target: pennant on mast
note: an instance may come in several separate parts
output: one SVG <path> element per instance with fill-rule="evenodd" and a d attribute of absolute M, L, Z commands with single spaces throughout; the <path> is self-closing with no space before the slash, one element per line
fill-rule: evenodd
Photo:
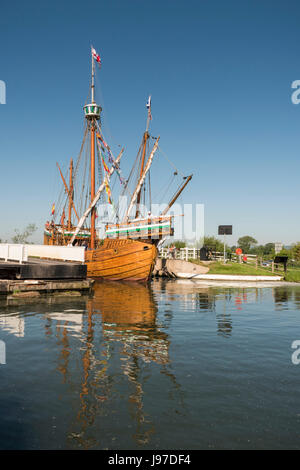
<path fill-rule="evenodd" d="M 104 169 L 106 173 L 110 173 L 110 171 L 104 160 L 105 159 L 101 156 Z"/>
<path fill-rule="evenodd" d="M 110 204 L 112 204 L 111 193 L 110 187 L 108 181 L 106 176 L 104 181 L 105 183 L 105 187 L 107 195 L 109 205 Z"/>

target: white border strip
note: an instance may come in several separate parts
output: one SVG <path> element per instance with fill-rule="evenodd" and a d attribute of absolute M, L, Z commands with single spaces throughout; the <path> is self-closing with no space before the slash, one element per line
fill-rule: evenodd
<path fill-rule="evenodd" d="M 215 280 L 226 281 L 224 280 L 233 281 L 281 281 L 283 278 L 280 276 L 268 276 L 240 275 L 236 275 L 214 274 L 198 274 L 194 275 L 190 273 L 180 273 L 180 272 L 175 275 L 179 278 L 188 279 Z"/>

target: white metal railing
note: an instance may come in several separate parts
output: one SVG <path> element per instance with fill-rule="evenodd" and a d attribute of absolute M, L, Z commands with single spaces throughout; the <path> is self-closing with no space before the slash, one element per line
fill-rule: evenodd
<path fill-rule="evenodd" d="M 167 259 L 179 259 L 183 260 L 194 259 L 200 259 L 200 249 L 195 248 L 191 247 L 187 247 L 178 249 L 173 249 L 173 250 L 169 247 L 161 247 L 159 250 L 159 257 Z M 212 252 L 212 260 L 217 261 L 223 261 L 224 257 L 224 252 Z M 258 260 L 257 255 L 251 254 L 243 254 L 242 257 L 247 256 L 247 262 L 256 264 Z M 230 259 L 234 262 L 239 262 L 239 256 L 234 253 L 231 253 L 231 259 L 226 253 L 226 260 Z"/>
<path fill-rule="evenodd" d="M 199 258 L 200 254 L 200 250 L 196 248 L 187 247 L 173 250 L 169 248 L 162 247 L 159 251 L 159 257 L 161 258 L 180 259 L 182 260 L 195 259 Z"/>
<path fill-rule="evenodd" d="M 26 245 L 20 244 L 12 244 L 4 243 L 6 244 L 1 243 L 0 246 L 0 258 L 5 260 L 6 261 L 17 261 L 21 263 L 28 260 L 28 253 L 27 255 Z"/>
<path fill-rule="evenodd" d="M 34 256 L 42 258 L 46 258 L 71 261 L 77 261 L 84 262 L 85 256 L 85 247 L 78 246 L 72 247 L 74 246 L 63 246 L 41 245 L 26 245 L 28 254 L 28 256 Z"/>
<path fill-rule="evenodd" d="M 53 259 L 67 261 L 75 261 L 84 262 L 85 254 L 85 247 L 80 247 L 58 246 L 26 244 L 27 245 L 17 244 L 0 244 L 0 258 L 6 261 L 18 261 L 19 263 L 26 262 L 30 256 L 32 257 Z"/>
<path fill-rule="evenodd" d="M 237 255 L 236 253 L 232 253 L 231 256 L 231 261 L 236 262 L 240 262 L 241 258 L 242 260 L 244 256 L 245 257 L 247 258 L 247 263 L 249 264 L 254 263 L 255 265 L 258 261 L 258 256 L 254 254 L 247 254 Z"/>

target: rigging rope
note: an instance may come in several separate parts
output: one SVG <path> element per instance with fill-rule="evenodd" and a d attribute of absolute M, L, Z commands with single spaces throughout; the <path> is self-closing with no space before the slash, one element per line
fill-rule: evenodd
<path fill-rule="evenodd" d="M 76 165 L 74 171 L 73 175 L 74 173 L 73 181 L 75 181 L 77 173 L 77 172 L 81 158 L 83 149 L 85 144 L 86 139 L 88 131 L 88 126 L 86 121 L 85 126 L 85 128 L 84 135 L 80 150 L 79 155 L 77 159 Z"/>
<path fill-rule="evenodd" d="M 159 204 L 163 203 L 166 196 L 171 186 L 172 185 L 177 174 L 175 171 L 171 176 L 169 180 L 168 186 L 166 188 L 160 200 Z"/>
<path fill-rule="evenodd" d="M 177 172 L 181 174 L 181 176 L 185 176 L 184 175 L 173 163 L 167 156 L 163 150 L 162 150 L 160 146 L 158 146 L 158 148 L 163 156 L 168 162 L 176 171 Z"/>

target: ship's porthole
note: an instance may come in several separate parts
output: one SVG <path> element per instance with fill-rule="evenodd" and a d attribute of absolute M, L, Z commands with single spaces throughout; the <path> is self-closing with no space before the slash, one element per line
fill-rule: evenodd
<path fill-rule="evenodd" d="M 149 250 L 149 247 L 147 246 L 145 246 L 143 247 L 144 251 Z"/>
<path fill-rule="evenodd" d="M 118 252 L 118 250 L 116 249 L 114 249 L 114 253 L 117 254 Z"/>

